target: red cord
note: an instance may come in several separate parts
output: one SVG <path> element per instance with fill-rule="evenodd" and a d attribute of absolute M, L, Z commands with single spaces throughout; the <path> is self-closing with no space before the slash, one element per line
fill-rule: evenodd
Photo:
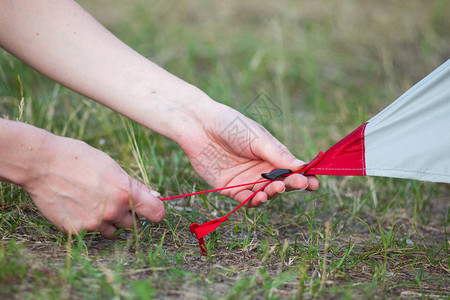
<path fill-rule="evenodd" d="M 196 192 L 189 193 L 185 194 L 168 197 L 162 198 L 159 199 L 162 201 L 170 200 L 174 199 L 186 197 L 195 195 L 208 193 L 215 192 L 227 189 L 235 188 L 250 185 L 254 185 L 256 184 L 270 181 L 268 178 L 267 180 L 263 180 L 255 182 L 242 184 L 231 186 L 214 189 Z"/>
<path fill-rule="evenodd" d="M 159 200 L 163 201 L 180 198 L 201 194 L 215 192 L 227 189 L 235 188 L 249 185 L 253 185 L 261 183 L 266 183 L 235 208 L 231 212 L 224 216 L 220 218 L 213 220 L 207 222 L 200 225 L 197 223 L 190 224 L 190 228 L 191 234 L 195 235 L 199 241 L 199 245 L 203 255 L 206 255 L 207 249 L 203 238 L 210 233 L 215 230 L 219 225 L 225 221 L 227 221 L 229 216 L 235 212 L 246 203 L 252 199 L 257 193 L 263 190 L 271 183 L 276 180 L 267 179 L 249 183 L 247 183 L 231 186 L 214 189 L 203 191 L 190 193 L 168 197 L 162 198 Z M 319 154 L 299 171 L 293 172 L 284 176 L 289 176 L 295 174 L 302 173 L 306 173 L 310 169 L 315 166 L 316 166 L 319 161 L 322 160 L 325 154 L 323 152 L 319 152 Z"/>

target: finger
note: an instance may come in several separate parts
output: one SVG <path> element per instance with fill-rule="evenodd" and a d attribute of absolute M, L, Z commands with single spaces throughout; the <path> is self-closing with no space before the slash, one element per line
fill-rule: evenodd
<path fill-rule="evenodd" d="M 268 200 L 276 196 L 280 193 L 284 192 L 285 188 L 285 185 L 283 181 L 274 181 L 267 186 L 264 190 L 259 192 L 253 196 L 253 198 L 248 201 L 244 206 L 251 207 L 258 207 Z M 258 190 L 266 183 L 261 183 L 253 186 L 252 190 L 245 190 L 238 193 L 238 194 L 233 198 L 241 203 L 251 196 Z"/>
<path fill-rule="evenodd" d="M 131 188 L 132 196 L 134 202 L 135 212 L 140 215 L 146 218 L 152 222 L 161 222 L 165 215 L 165 211 L 163 203 L 159 198 L 157 198 L 158 193 L 153 191 L 152 191 L 143 184 L 136 180 L 132 180 L 132 184 Z"/>
<path fill-rule="evenodd" d="M 309 175 L 311 176 L 306 176 L 308 181 L 308 185 L 307 190 L 310 191 L 317 190 L 320 184 L 320 183 L 317 177 L 315 176 Z"/>
<path fill-rule="evenodd" d="M 255 141 L 255 146 L 252 151 L 261 158 L 266 161 L 270 163 L 277 168 L 285 168 L 294 171 L 298 170 L 305 165 L 305 162 L 298 159 L 282 144 L 277 140 L 269 133 L 263 137 L 265 138 L 257 139 Z"/>
<path fill-rule="evenodd" d="M 99 230 L 101 236 L 107 239 L 114 239 L 118 238 L 118 235 L 114 235 L 114 234 L 118 229 L 117 227 L 111 224 L 104 224 L 101 229 L 102 230 Z"/>
<path fill-rule="evenodd" d="M 244 206 L 251 208 L 257 207 L 261 206 L 264 202 L 266 202 L 268 198 L 266 193 L 264 192 L 258 192 L 254 197 L 244 204 Z M 241 203 L 243 202 L 254 194 L 256 192 L 246 189 L 248 190 L 244 190 L 240 191 L 233 196 L 233 199 Z"/>
<path fill-rule="evenodd" d="M 264 191 L 260 191 L 249 201 L 251 206 L 252 207 L 257 206 L 257 207 L 262 205 L 264 203 L 269 199 L 268 194 Z"/>
<path fill-rule="evenodd" d="M 133 229 L 135 225 L 137 227 L 135 228 L 140 228 L 140 224 L 141 226 L 139 219 L 134 215 L 133 215 L 131 211 L 130 211 L 123 215 L 123 216 L 121 219 L 114 222 L 114 226 L 115 226 L 118 228 L 128 228 Z"/>
<path fill-rule="evenodd" d="M 286 191 L 289 191 L 301 189 L 307 189 L 309 185 L 309 181 L 308 181 L 307 177 L 304 176 L 300 174 L 293 174 L 284 179 L 284 182 L 286 186 Z"/>
<path fill-rule="evenodd" d="M 271 199 L 275 197 L 279 194 L 284 192 L 286 188 L 285 184 L 283 181 L 277 180 L 268 185 L 264 190 L 264 192 L 266 192 L 268 196 L 268 199 Z"/>

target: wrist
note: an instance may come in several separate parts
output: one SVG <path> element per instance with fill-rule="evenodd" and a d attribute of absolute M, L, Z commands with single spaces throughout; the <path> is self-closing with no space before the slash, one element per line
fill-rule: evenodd
<path fill-rule="evenodd" d="M 24 123 L 0 119 L 0 180 L 10 182 L 18 185 L 24 187 L 38 175 L 40 166 L 45 166 L 43 162 L 46 156 L 42 155 L 42 148 L 48 141 L 51 138 L 52 134 L 46 131 Z"/>
<path fill-rule="evenodd" d="M 179 109 L 175 110 L 173 115 L 168 114 L 170 125 L 167 127 L 171 129 L 168 137 L 180 145 L 187 140 L 192 142 L 192 138 L 196 136 L 199 132 L 204 131 L 209 124 L 211 124 L 210 119 L 213 118 L 217 111 L 219 111 L 223 105 L 213 100 L 203 92 L 194 86 L 193 90 L 186 93 L 182 98 L 182 104 Z"/>
<path fill-rule="evenodd" d="M 144 82 L 141 87 L 136 87 L 135 91 L 140 89 L 143 91 L 134 99 L 139 99 L 133 102 L 139 103 L 138 109 L 132 108 L 128 113 L 123 110 L 120 110 L 124 115 L 146 127 L 173 140 L 178 144 L 188 136 L 203 128 L 203 124 L 206 119 L 222 105 L 213 100 L 198 88 L 181 80 L 170 74 L 167 79 L 168 84 L 170 81 L 171 88 L 157 85 L 150 81 Z"/>

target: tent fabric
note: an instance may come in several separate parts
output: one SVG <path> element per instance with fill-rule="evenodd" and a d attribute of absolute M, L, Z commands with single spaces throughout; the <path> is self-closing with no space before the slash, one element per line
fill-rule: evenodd
<path fill-rule="evenodd" d="M 325 158 L 306 173 L 317 175 L 363 175 L 391 177 L 450 183 L 450 59 L 410 89 L 389 106 L 328 150 L 325 154 Z"/>
<path fill-rule="evenodd" d="M 366 128 L 365 139 L 367 175 L 403 178 L 450 183 L 450 59 L 448 61 L 410 89 L 397 100 L 369 121 Z"/>
<path fill-rule="evenodd" d="M 318 175 L 366 175 L 364 153 L 365 155 L 364 146 L 364 133 L 367 123 L 365 123 L 337 143 L 326 152 L 323 159 L 314 167 L 304 173 L 307 175 L 311 174 Z"/>

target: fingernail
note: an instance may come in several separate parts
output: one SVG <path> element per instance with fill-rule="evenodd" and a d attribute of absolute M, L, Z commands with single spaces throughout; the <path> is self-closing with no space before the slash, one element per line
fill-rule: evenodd
<path fill-rule="evenodd" d="M 150 191 L 152 195 L 156 197 L 160 197 L 161 196 L 159 192 L 152 190 Z"/>
<path fill-rule="evenodd" d="M 286 190 L 286 186 L 285 188 L 279 193 L 284 193 Z"/>

